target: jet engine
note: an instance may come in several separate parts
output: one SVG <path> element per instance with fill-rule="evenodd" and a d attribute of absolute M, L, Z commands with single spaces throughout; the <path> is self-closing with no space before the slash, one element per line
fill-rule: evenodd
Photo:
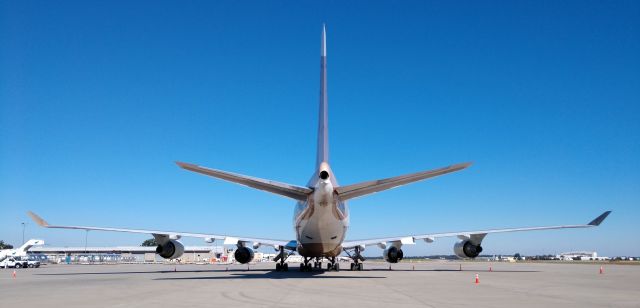
<path fill-rule="evenodd" d="M 394 246 L 391 246 L 384 250 L 383 254 L 384 260 L 390 263 L 397 263 L 401 260 L 403 259 L 403 252 L 401 249 Z"/>
<path fill-rule="evenodd" d="M 184 247 L 182 243 L 176 240 L 169 240 L 164 244 L 158 245 L 155 252 L 165 259 L 174 259 L 178 258 L 183 255 L 184 251 Z"/>
<path fill-rule="evenodd" d="M 468 240 L 458 241 L 454 246 L 454 252 L 458 257 L 463 258 L 476 258 L 482 251 L 483 250 L 480 244 L 476 245 L 472 243 Z"/>
<path fill-rule="evenodd" d="M 238 248 L 237 248 L 234 254 L 234 257 L 236 261 L 242 264 L 244 264 L 248 263 L 253 260 L 254 256 L 254 252 L 251 248 L 245 247 L 240 247 Z"/>

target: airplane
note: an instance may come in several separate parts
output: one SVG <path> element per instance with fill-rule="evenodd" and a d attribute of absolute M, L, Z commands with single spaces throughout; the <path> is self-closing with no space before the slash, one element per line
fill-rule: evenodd
<path fill-rule="evenodd" d="M 454 244 L 454 253 L 461 258 L 476 258 L 483 249 L 481 244 L 486 235 L 491 233 L 576 228 L 586 228 L 598 226 L 609 215 L 610 211 L 605 212 L 587 224 L 499 229 L 412 235 L 361 240 L 346 240 L 346 234 L 349 227 L 349 212 L 347 201 L 356 198 L 465 169 L 472 164 L 468 162 L 456 164 L 441 168 L 343 186 L 339 185 L 329 163 L 328 121 L 326 28 L 323 24 L 321 42 L 320 97 L 317 136 L 317 148 L 315 168 L 311 177 L 306 186 L 300 186 L 204 167 L 190 163 L 176 162 L 179 167 L 194 172 L 286 197 L 295 200 L 294 219 L 295 240 L 281 240 L 225 235 L 152 230 L 95 227 L 51 225 L 33 212 L 28 212 L 32 219 L 42 227 L 55 228 L 140 233 L 153 235 L 158 245 L 156 251 L 162 257 L 168 259 L 180 258 L 184 251 L 184 246 L 179 240 L 183 237 L 203 238 L 206 242 L 223 241 L 224 245 L 237 245 L 234 255 L 236 261 L 243 264 L 250 262 L 254 256 L 254 250 L 262 246 L 272 247 L 279 252 L 276 257 L 276 271 L 288 271 L 287 257 L 295 251 L 304 258 L 300 266 L 301 271 L 309 271 L 322 268 L 322 260 L 327 259 L 327 270 L 339 271 L 339 263 L 335 258 L 344 251 L 352 260 L 350 270 L 362 270 L 364 258 L 361 254 L 367 246 L 377 246 L 383 250 L 383 257 L 387 262 L 396 263 L 404 258 L 402 246 L 421 240 L 430 243 L 441 237 L 456 237 L 460 240 Z"/>
<path fill-rule="evenodd" d="M 36 239 L 31 239 L 26 242 L 20 247 L 15 249 L 4 249 L 0 250 L 0 261 L 2 261 L 8 257 L 23 257 L 27 255 L 27 252 L 31 247 L 36 246 L 44 245 L 44 240 Z"/>

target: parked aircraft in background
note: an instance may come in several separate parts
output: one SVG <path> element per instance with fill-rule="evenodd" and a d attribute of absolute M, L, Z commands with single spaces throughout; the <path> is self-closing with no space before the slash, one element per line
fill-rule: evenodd
<path fill-rule="evenodd" d="M 298 186 L 204 167 L 189 163 L 177 162 L 184 169 L 276 194 L 295 200 L 294 220 L 295 240 L 282 240 L 237 236 L 153 230 L 75 226 L 63 226 L 51 225 L 32 212 L 28 213 L 41 227 L 56 228 L 142 233 L 153 235 L 158 245 L 156 252 L 163 257 L 170 259 L 180 257 L 184 251 L 184 245 L 179 241 L 181 237 L 191 237 L 202 238 L 208 243 L 221 239 L 226 245 L 237 245 L 234 257 L 239 263 L 249 263 L 253 258 L 254 254 L 253 250 L 263 245 L 274 247 L 279 253 L 276 259 L 276 271 L 288 270 L 288 265 L 285 261 L 290 252 L 295 251 L 304 258 L 300 266 L 301 271 L 310 271 L 314 268 L 321 268 L 323 258 L 328 259 L 327 270 L 339 270 L 339 264 L 335 258 L 344 251 L 352 258 L 351 270 L 363 270 L 361 252 L 368 246 L 377 246 L 383 250 L 384 259 L 391 263 L 396 263 L 403 259 L 402 246 L 421 240 L 430 243 L 441 237 L 456 237 L 460 240 L 453 247 L 456 255 L 462 258 L 476 258 L 483 250 L 481 243 L 487 234 L 494 233 L 573 228 L 586 228 L 598 226 L 610 212 L 605 212 L 587 224 L 501 229 L 440 233 L 422 234 L 361 240 L 345 240 L 349 224 L 349 212 L 346 201 L 356 198 L 415 182 L 462 170 L 469 167 L 472 163 L 461 163 L 437 169 L 348 185 L 339 185 L 329 163 L 326 43 L 326 31 L 323 26 L 321 45 L 321 63 L 319 117 L 317 136 L 317 151 L 315 168 L 307 186 Z"/>

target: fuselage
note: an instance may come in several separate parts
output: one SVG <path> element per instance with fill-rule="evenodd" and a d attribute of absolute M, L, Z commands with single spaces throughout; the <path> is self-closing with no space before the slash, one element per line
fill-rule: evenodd
<path fill-rule="evenodd" d="M 338 185 L 334 175 L 328 163 L 322 162 L 319 166 L 317 171 L 313 174 L 307 186 L 314 189 L 306 201 L 299 201 L 296 205 L 294 213 L 294 228 L 298 244 L 297 250 L 299 254 L 305 257 L 334 257 L 340 254 L 342 249 L 341 244 L 344 240 L 349 226 L 349 214 L 347 204 L 340 200 L 334 189 Z"/>

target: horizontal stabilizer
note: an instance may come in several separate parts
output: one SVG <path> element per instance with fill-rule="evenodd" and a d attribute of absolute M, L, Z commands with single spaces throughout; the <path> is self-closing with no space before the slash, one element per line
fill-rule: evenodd
<path fill-rule="evenodd" d="M 336 192 L 343 201 L 389 189 L 426 179 L 465 169 L 472 164 L 468 162 L 445 167 L 434 170 L 424 171 L 400 176 L 350 185 L 337 187 Z"/>
<path fill-rule="evenodd" d="M 192 164 L 180 162 L 176 162 L 177 165 L 184 169 L 235 183 L 253 188 L 270 192 L 297 200 L 306 200 L 308 195 L 312 193 L 312 189 L 274 181 L 238 174 L 228 172 L 199 166 Z"/>

